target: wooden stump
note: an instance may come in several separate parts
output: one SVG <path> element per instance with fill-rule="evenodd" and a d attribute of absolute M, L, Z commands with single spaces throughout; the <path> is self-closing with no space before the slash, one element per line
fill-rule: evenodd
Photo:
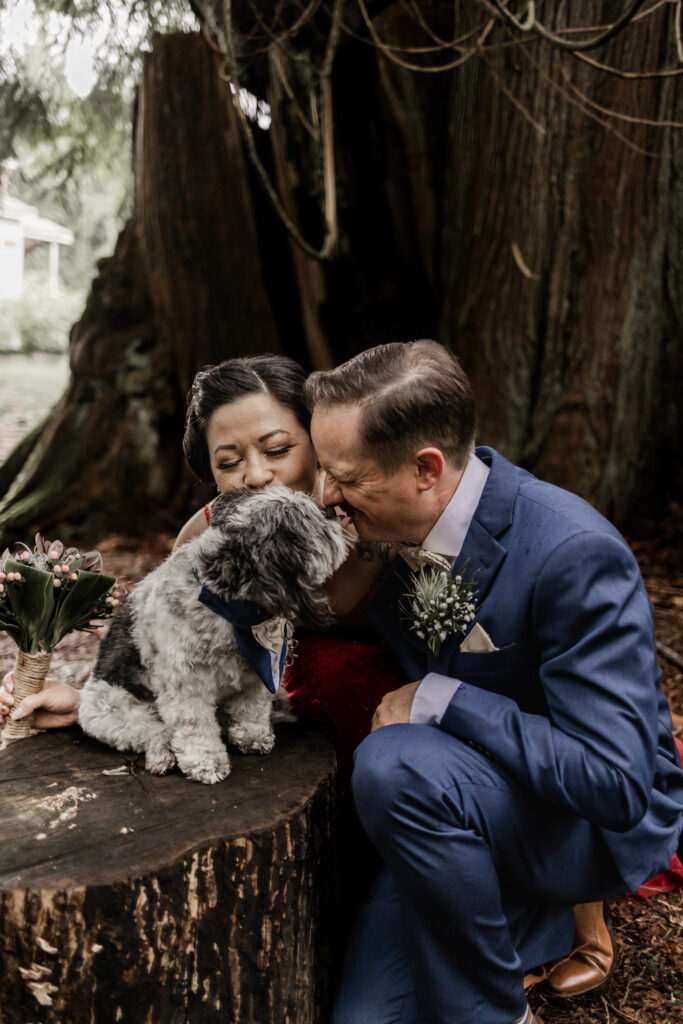
<path fill-rule="evenodd" d="M 45 733 L 13 745 L 0 758 L 0 1024 L 272 1024 L 324 1024 L 328 1017 L 331 937 L 335 889 L 332 832 L 335 753 L 324 732 L 312 725 L 279 726 L 275 751 L 266 757 L 232 755 L 233 770 L 227 781 L 211 787 L 190 782 L 176 772 L 160 779 L 145 772 L 139 759 L 110 750 L 73 729 Z"/>

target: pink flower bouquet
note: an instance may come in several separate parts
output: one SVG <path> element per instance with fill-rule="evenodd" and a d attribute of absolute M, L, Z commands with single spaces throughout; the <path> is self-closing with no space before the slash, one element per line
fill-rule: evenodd
<path fill-rule="evenodd" d="M 101 573 L 101 558 L 98 552 L 81 553 L 74 547 L 67 548 L 59 541 L 46 541 L 37 533 L 33 550 L 22 544 L 12 555 L 7 548 L 0 557 L 0 630 L 7 632 L 18 648 L 14 670 L 15 699 L 18 705 L 23 698 L 42 689 L 48 672 L 53 649 L 66 634 L 73 630 L 95 630 L 102 621 L 110 616 L 119 602 L 116 578 Z M 32 715 L 18 722 L 8 721 L 2 735 L 2 748 L 30 734 Z"/>

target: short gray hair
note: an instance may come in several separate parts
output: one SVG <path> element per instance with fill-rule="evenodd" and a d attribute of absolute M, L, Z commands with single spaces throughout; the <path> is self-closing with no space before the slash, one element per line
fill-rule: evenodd
<path fill-rule="evenodd" d="M 393 474 L 416 451 L 425 446 L 437 446 L 450 463 L 459 469 L 464 466 L 474 443 L 476 416 L 471 385 L 456 356 L 434 340 L 417 340 L 412 342 L 384 344 L 362 352 L 333 370 L 312 373 L 304 385 L 304 397 L 310 408 L 329 405 L 357 405 L 361 406 L 360 435 L 363 454 L 381 464 L 385 471 Z"/>

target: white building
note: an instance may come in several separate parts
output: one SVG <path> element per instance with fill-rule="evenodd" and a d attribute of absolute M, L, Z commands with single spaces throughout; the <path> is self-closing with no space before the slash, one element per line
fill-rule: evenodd
<path fill-rule="evenodd" d="M 58 270 L 60 245 L 72 245 L 74 240 L 73 232 L 51 220 L 40 216 L 36 208 L 8 195 L 0 195 L 0 298 L 12 298 L 21 296 L 23 289 L 24 263 L 25 253 L 39 244 L 47 244 L 49 248 L 49 270 L 48 287 L 53 293 L 59 290 Z"/>

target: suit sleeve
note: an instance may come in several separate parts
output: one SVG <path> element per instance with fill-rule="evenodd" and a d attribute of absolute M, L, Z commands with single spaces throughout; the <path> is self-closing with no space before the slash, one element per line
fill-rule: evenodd
<path fill-rule="evenodd" d="M 539 680 L 547 702 L 548 716 L 523 712 L 512 698 L 464 682 L 455 693 L 439 725 L 449 733 L 491 753 L 521 786 L 555 805 L 567 809 L 601 827 L 622 832 L 634 827 L 646 812 L 654 779 L 657 738 L 657 667 L 650 603 L 641 581 L 637 564 L 626 544 L 613 536 L 590 532 L 570 537 L 551 553 L 538 575 L 530 605 L 531 643 L 537 657 Z"/>

